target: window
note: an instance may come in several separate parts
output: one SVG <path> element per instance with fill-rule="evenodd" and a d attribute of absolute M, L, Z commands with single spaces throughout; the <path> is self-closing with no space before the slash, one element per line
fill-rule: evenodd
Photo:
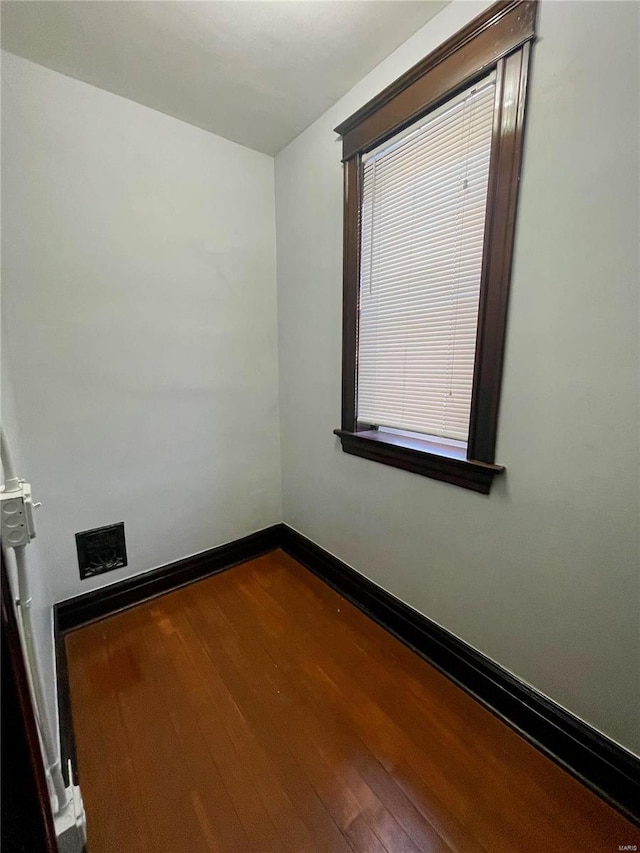
<path fill-rule="evenodd" d="M 357 419 L 361 422 L 465 441 L 468 437 L 494 106 L 495 75 L 490 76 L 392 139 L 363 156 L 360 250 L 359 315 L 357 369 Z"/>
<path fill-rule="evenodd" d="M 503 467 L 494 463 L 497 418 L 530 48 L 535 32 L 536 3 L 526 0 L 496 4 L 337 128 L 343 139 L 345 178 L 343 365 L 342 428 L 336 431 L 346 452 L 486 493 Z"/>

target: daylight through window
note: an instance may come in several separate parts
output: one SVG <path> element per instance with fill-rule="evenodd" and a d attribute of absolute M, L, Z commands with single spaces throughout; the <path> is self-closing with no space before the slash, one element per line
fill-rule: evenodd
<path fill-rule="evenodd" d="M 468 436 L 473 377 L 495 95 L 495 75 L 493 74 L 363 157 L 357 400 L 357 417 L 360 422 L 466 441 Z"/>

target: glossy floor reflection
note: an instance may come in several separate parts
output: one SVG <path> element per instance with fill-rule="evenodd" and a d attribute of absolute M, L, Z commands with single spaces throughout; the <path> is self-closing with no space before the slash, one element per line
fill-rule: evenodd
<path fill-rule="evenodd" d="M 461 851 L 468 853 L 558 853 L 617 850 L 620 844 L 638 843 L 638 830 L 449 681 L 281 551 L 273 553 L 74 632 L 67 637 L 68 663 L 81 784 L 88 816 L 89 853 L 285 853 L 415 853 Z"/>

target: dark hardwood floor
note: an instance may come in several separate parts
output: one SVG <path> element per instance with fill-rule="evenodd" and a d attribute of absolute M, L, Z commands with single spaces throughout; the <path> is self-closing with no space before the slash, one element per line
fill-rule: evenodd
<path fill-rule="evenodd" d="M 499 720 L 292 559 L 278 551 L 71 633 L 66 640 L 80 779 L 88 816 L 89 853 L 200 853 L 206 851 L 261 853 L 450 853 L 555 853 L 617 851 L 620 845 L 640 844 L 640 832 Z"/>

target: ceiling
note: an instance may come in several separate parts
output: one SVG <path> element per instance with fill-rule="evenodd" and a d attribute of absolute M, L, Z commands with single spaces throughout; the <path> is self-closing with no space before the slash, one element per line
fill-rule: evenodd
<path fill-rule="evenodd" d="M 447 4 L 438 0 L 199 0 L 119 0 L 2 0 L 2 47 L 37 63 L 145 105 L 265 153 L 276 154 L 382 60 Z"/>

